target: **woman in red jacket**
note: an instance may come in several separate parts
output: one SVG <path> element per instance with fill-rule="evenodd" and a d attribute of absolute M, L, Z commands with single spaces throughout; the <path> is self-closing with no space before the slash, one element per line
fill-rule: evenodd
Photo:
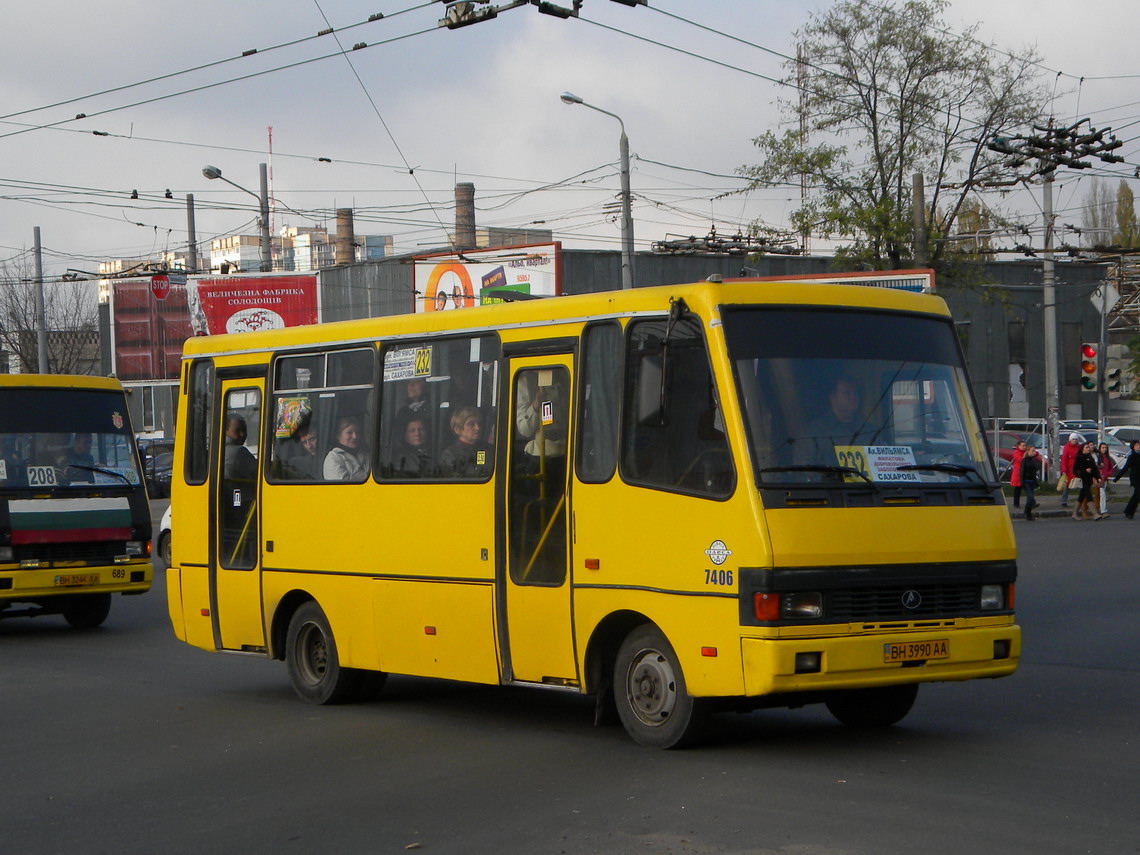
<path fill-rule="evenodd" d="M 1023 440 L 1018 440 L 1012 453 L 1010 468 L 1010 483 L 1013 488 L 1013 506 L 1020 509 L 1020 499 L 1023 485 L 1022 474 L 1022 462 L 1026 451 L 1027 443 Z"/>

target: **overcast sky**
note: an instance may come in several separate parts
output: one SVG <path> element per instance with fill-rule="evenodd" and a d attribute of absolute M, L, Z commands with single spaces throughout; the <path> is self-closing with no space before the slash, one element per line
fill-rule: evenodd
<path fill-rule="evenodd" d="M 275 231 L 286 225 L 334 224 L 335 207 L 357 208 L 357 234 L 392 234 L 399 252 L 439 246 L 453 223 L 454 182 L 475 183 L 479 226 L 524 227 L 538 220 L 568 247 L 619 248 L 619 223 L 602 209 L 617 194 L 618 122 L 558 98 L 565 89 L 623 118 L 632 150 L 637 248 L 670 237 L 732 232 L 757 218 L 783 227 L 799 195 L 777 190 L 715 198 L 742 185 L 733 170 L 757 158 L 751 139 L 779 125 L 785 55 L 794 54 L 794 31 L 826 4 L 745 0 L 650 0 L 651 7 L 630 8 L 612 0 L 585 0 L 580 20 L 559 20 L 526 5 L 462 30 L 437 28 L 445 5 L 405 0 L 222 0 L 73 3 L 45 0 L 6 7 L 0 81 L 0 261 L 25 256 L 40 225 L 48 275 L 87 270 L 106 258 L 145 257 L 187 244 L 185 195 L 195 196 L 199 243 L 226 232 L 255 233 L 256 199 L 201 174 L 206 163 L 255 192 L 260 162 L 271 162 Z M 1061 0 L 953 0 L 945 17 L 956 32 L 980 22 L 982 37 L 1010 50 L 1036 44 L 1055 84 L 1057 118 L 1091 117 L 1095 126 L 1116 128 L 1129 163 L 1140 163 L 1140 67 L 1135 0 L 1106 0 L 1080 12 Z M 1078 223 L 1090 176 L 1069 172 L 1058 181 L 1057 204 L 1063 221 Z M 993 202 L 1033 215 L 1038 196 L 1023 194 Z M 314 36 L 331 25 L 348 60 L 332 35 Z M 244 80 L 228 80 L 293 65 Z"/>

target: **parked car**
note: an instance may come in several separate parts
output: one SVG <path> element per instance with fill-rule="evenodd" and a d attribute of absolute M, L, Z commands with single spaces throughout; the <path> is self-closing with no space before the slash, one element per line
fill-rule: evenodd
<path fill-rule="evenodd" d="M 169 498 L 172 473 L 173 454 L 169 452 L 163 452 L 149 459 L 144 465 L 144 474 L 150 498 Z"/>
<path fill-rule="evenodd" d="M 1140 425 L 1119 425 L 1106 428 L 1106 433 L 1115 437 L 1123 441 L 1126 445 L 1130 445 L 1134 440 L 1140 440 Z"/>
<path fill-rule="evenodd" d="M 1047 483 L 1049 479 L 1049 464 L 1047 451 L 1044 447 L 1044 437 L 1040 434 L 1009 431 L 999 431 L 997 435 L 996 446 L 995 450 L 998 456 L 999 474 L 1000 479 L 1004 481 L 1010 480 L 1012 458 L 1017 442 L 1023 440 L 1035 446 L 1042 458 L 1042 468 L 1041 483 Z M 994 433 L 986 434 L 994 444 Z"/>
<path fill-rule="evenodd" d="M 168 505 L 162 517 L 157 538 L 155 551 L 157 559 L 156 564 L 156 569 L 164 569 L 169 567 L 171 562 L 171 507 Z M 162 567 L 157 566 L 161 561 Z"/>

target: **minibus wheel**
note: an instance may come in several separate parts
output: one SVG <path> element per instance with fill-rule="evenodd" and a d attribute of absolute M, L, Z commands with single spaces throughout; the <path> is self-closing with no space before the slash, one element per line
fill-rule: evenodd
<path fill-rule="evenodd" d="M 890 726 L 900 721 L 908 714 L 914 703 L 918 692 L 918 683 L 839 691 L 830 696 L 826 703 L 828 709 L 836 719 L 848 726 L 869 728 Z"/>
<path fill-rule="evenodd" d="M 62 609 L 62 614 L 69 625 L 78 629 L 90 629 L 100 626 L 108 617 L 111 606 L 111 593 L 78 595 Z"/>
<path fill-rule="evenodd" d="M 615 662 L 613 686 L 615 703 L 624 728 L 637 743 L 650 747 L 665 748 L 681 747 L 694 739 L 704 718 L 704 708 L 687 691 L 683 673 L 673 648 L 660 630 L 649 624 L 633 629 L 620 646 Z"/>
<path fill-rule="evenodd" d="M 316 602 L 310 601 L 300 606 L 290 621 L 286 638 L 286 664 L 294 690 L 304 700 L 319 704 L 337 704 L 353 699 L 362 685 L 365 671 L 340 667 L 336 644 L 330 625 L 323 611 Z"/>

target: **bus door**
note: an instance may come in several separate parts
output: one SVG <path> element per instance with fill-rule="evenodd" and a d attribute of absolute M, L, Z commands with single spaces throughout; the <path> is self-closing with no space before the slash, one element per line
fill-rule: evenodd
<path fill-rule="evenodd" d="M 505 671 L 516 681 L 576 684 L 578 680 L 572 631 L 568 523 L 570 516 L 568 485 L 568 463 L 570 446 L 572 357 L 568 355 L 512 358 L 510 368 L 511 402 L 506 456 L 506 574 L 502 582 L 506 614 Z"/>
<path fill-rule="evenodd" d="M 266 644 L 262 613 L 258 495 L 262 404 L 264 396 L 264 379 L 219 379 L 220 407 L 219 452 L 215 461 L 215 489 L 211 519 L 211 607 L 216 647 L 228 650 L 263 650 Z"/>

